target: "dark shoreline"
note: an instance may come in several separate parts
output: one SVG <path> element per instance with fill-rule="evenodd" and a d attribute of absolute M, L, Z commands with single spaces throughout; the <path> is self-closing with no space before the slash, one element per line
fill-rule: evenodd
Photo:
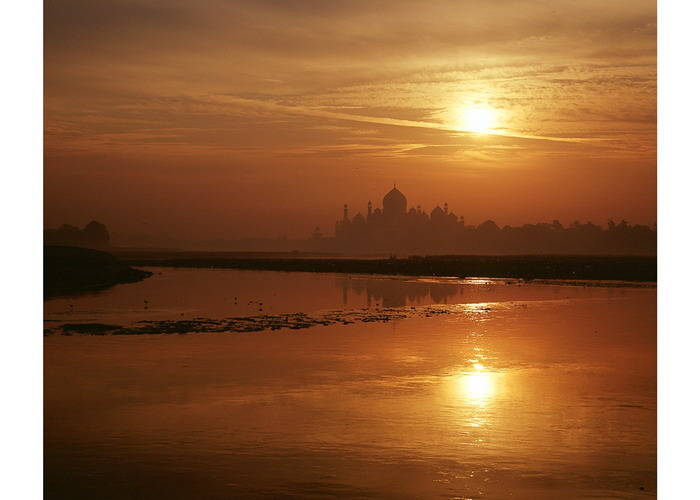
<path fill-rule="evenodd" d="M 60 296 L 72 296 L 107 289 L 117 284 L 138 282 L 149 277 L 152 273 L 144 270 L 136 269 L 118 260 L 112 255 L 106 252 L 87 248 L 62 246 L 44 246 L 44 299 Z"/>
<path fill-rule="evenodd" d="M 457 277 L 476 277 L 561 280 L 600 280 L 646 282 L 655 282 L 657 278 L 656 256 L 586 256 L 506 255 L 486 256 L 470 255 L 369 259 L 347 258 L 323 258 L 257 257 L 239 256 L 229 252 L 138 252 L 120 251 L 114 253 L 120 262 L 135 266 L 209 268 L 298 272 L 321 272 L 325 273 Z"/>

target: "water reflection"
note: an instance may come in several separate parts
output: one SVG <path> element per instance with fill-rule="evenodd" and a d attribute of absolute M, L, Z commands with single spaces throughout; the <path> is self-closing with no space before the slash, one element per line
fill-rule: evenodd
<path fill-rule="evenodd" d="M 408 281 L 404 279 L 393 279 L 389 278 L 383 279 L 345 276 L 337 278 L 336 284 L 342 291 L 343 305 L 348 305 L 351 295 L 366 297 L 366 303 L 368 307 L 379 305 L 383 307 L 401 307 L 409 305 L 422 305 L 428 303 L 447 304 L 451 298 L 464 294 L 464 288 L 458 284 L 439 283 L 420 281 Z"/>
<path fill-rule="evenodd" d="M 488 313 L 492 304 L 520 301 L 576 299 L 597 297 L 624 298 L 645 293 L 645 291 L 619 288 L 614 289 L 528 284 L 508 280 L 402 277 L 245 271 L 229 269 L 154 268 L 144 268 L 154 275 L 143 282 L 120 285 L 98 293 L 74 297 L 55 297 L 44 302 L 45 321 L 50 322 L 85 322 L 121 325 L 146 320 L 190 320 L 198 317 L 216 319 L 274 314 L 305 313 L 340 309 L 391 308 L 420 306 L 436 304 L 465 304 L 465 313 Z M 486 320 L 490 314 L 481 314 Z"/>
<path fill-rule="evenodd" d="M 490 398 L 494 390 L 492 373 L 479 373 L 477 372 L 464 375 L 461 380 L 462 389 L 466 397 L 471 401 L 481 405 L 484 404 L 486 399 Z"/>
<path fill-rule="evenodd" d="M 496 374 L 488 369 L 480 363 L 474 363 L 470 371 L 462 373 L 458 378 L 458 390 L 462 398 L 468 403 L 484 407 L 495 394 L 496 390 Z"/>

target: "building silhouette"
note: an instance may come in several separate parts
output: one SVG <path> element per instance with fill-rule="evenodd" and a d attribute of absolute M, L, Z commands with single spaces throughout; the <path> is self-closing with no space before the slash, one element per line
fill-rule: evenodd
<path fill-rule="evenodd" d="M 367 204 L 366 214 L 358 213 L 350 218 L 348 205 L 344 206 L 342 219 L 335 223 L 335 236 L 338 246 L 348 251 L 401 253 L 427 251 L 436 251 L 449 252 L 456 251 L 464 231 L 464 219 L 449 211 L 448 203 L 444 203 L 443 207 L 437 206 L 429 213 L 423 211 L 420 205 L 409 209 L 407 197 L 395 186 L 383 198 L 381 208 L 374 208 L 370 200 Z"/>
<path fill-rule="evenodd" d="M 623 220 L 619 223 L 610 220 L 605 228 L 589 222 L 583 224 L 576 220 L 566 227 L 557 220 L 513 227 L 509 225 L 499 227 L 493 220 L 487 220 L 476 226 L 465 225 L 464 219 L 451 212 L 447 203 L 436 206 L 428 213 L 419 205 L 410 208 L 406 197 L 395 185 L 383 198 L 381 208 L 375 208 L 369 200 L 365 214 L 359 212 L 351 217 L 348 205 L 343 206 L 343 218 L 335 223 L 335 237 L 324 238 L 317 227 L 309 241 L 311 250 L 356 254 L 386 254 L 399 256 L 435 254 L 569 254 L 654 255 L 656 251 L 656 229 L 642 225 L 632 225 Z"/>

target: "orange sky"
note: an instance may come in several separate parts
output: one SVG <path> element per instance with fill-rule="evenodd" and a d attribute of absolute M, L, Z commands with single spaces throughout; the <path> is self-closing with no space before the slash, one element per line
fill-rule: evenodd
<path fill-rule="evenodd" d="M 177 239 L 205 239 L 262 236 L 307 236 L 316 224 L 328 235 L 346 202 L 353 213 L 364 209 L 369 198 L 377 205 L 395 180 L 412 204 L 430 208 L 445 201 L 471 225 L 490 218 L 502 225 L 550 220 L 603 222 L 610 217 L 648 224 L 656 221 L 656 5 L 654 1 L 381 1 L 312 1 L 47 0 L 45 6 L 45 224 L 49 227 L 98 219 L 120 236 L 142 231 Z M 463 109 L 488 108 L 496 115 L 491 135 L 463 130 Z"/>

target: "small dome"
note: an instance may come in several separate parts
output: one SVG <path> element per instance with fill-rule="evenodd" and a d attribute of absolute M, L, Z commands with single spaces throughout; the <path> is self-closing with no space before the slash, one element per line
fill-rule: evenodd
<path fill-rule="evenodd" d="M 352 218 L 353 223 L 357 224 L 361 224 L 365 222 L 365 218 L 359 213 L 358 213 Z"/>
<path fill-rule="evenodd" d="M 433 218 L 440 217 L 446 214 L 444 212 L 439 206 L 436 206 L 431 212 L 431 217 Z"/>

